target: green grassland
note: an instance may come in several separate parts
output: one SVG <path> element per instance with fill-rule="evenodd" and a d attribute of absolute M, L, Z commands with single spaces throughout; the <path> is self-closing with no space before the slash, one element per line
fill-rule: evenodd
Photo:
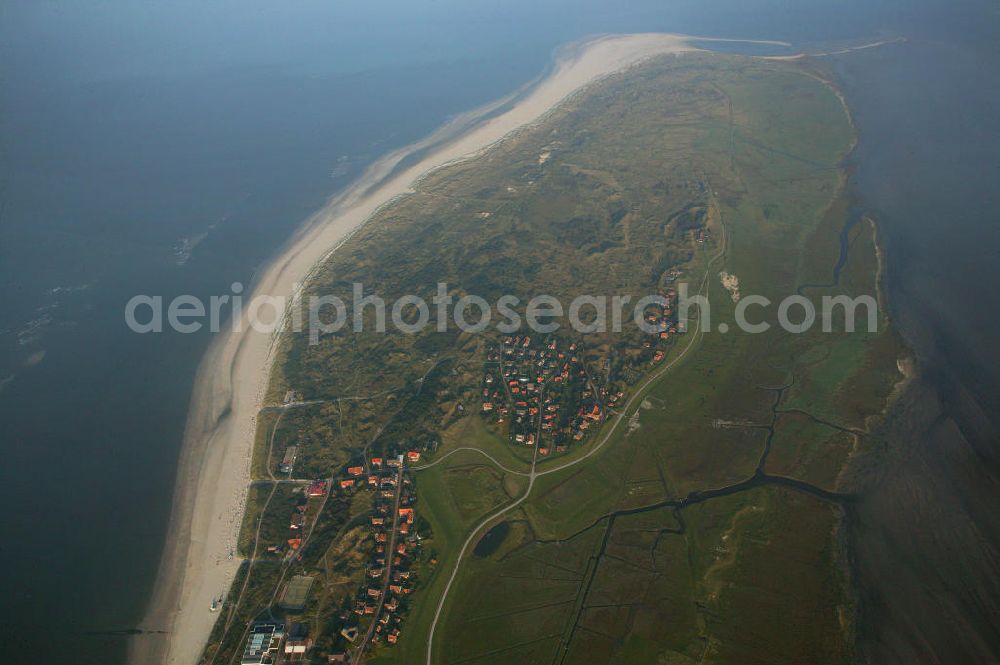
<path fill-rule="evenodd" d="M 687 506 L 680 512 L 656 505 L 743 482 L 759 473 L 791 478 L 833 492 L 852 451 L 863 443 L 866 419 L 879 413 L 896 375 L 897 342 L 881 316 L 879 332 L 862 334 L 790 333 L 741 334 L 733 324 L 733 303 L 714 275 L 708 283 L 714 320 L 729 322 L 731 333 L 704 335 L 692 356 L 649 389 L 635 429 L 619 428 L 607 445 L 586 463 L 538 478 L 531 495 L 515 512 L 527 525 L 518 547 L 482 560 L 466 557 L 449 595 L 435 639 L 435 663 L 532 662 L 845 662 L 851 655 L 851 601 L 834 543 L 840 508 L 826 499 L 761 481 L 740 492 Z M 739 276 L 742 291 L 779 300 L 807 284 L 828 284 L 838 257 L 838 234 L 851 217 L 841 200 L 844 182 L 841 161 L 852 143 L 852 129 L 837 96 L 812 72 L 798 67 L 711 56 L 670 62 L 611 83 L 539 133 L 539 142 L 556 135 L 582 152 L 597 135 L 607 180 L 654 188 L 640 180 L 647 173 L 699 174 L 710 187 L 710 205 L 717 205 L 726 243 L 723 269 Z M 848 251 L 836 285 L 803 289 L 807 296 L 877 293 L 874 228 L 862 221 L 850 229 Z M 395 662 L 421 662 L 437 590 L 431 581 L 394 655 Z M 713 248 L 695 249 L 680 263 L 693 278 L 705 270 Z M 630 531 L 617 511 L 641 510 L 652 505 L 652 522 Z M 551 157 L 575 164 L 586 159 L 575 153 Z M 521 137 L 527 156 L 538 149 L 529 135 Z M 606 255 L 609 275 L 623 269 Z M 562 464 L 557 458 L 538 466 L 542 471 Z M 627 151 L 632 163 L 614 164 Z"/>
<path fill-rule="evenodd" d="M 350 459 L 417 448 L 427 451 L 413 472 L 423 550 L 398 645 L 378 646 L 368 663 L 424 663 L 432 622 L 451 573 L 458 568 L 434 634 L 433 663 L 841 663 L 852 658 L 853 609 L 836 537 L 845 501 L 837 482 L 898 379 L 899 343 L 882 313 L 875 332 L 785 332 L 776 325 L 776 302 L 797 292 L 818 303 L 821 296 L 878 294 L 877 230 L 845 203 L 843 162 L 855 135 L 844 107 L 817 65 L 698 53 L 658 60 L 602 81 L 480 157 L 439 169 L 379 214 L 333 255 L 307 290 L 351 299 L 352 282 L 391 302 L 405 293 L 431 297 L 440 281 L 456 296 L 555 295 L 567 302 L 579 294 L 642 296 L 665 287 L 671 270 L 711 300 L 711 321 L 663 347 L 668 359 L 684 357 L 647 384 L 639 381 L 654 368 L 640 353 L 646 336 L 636 329 L 569 338 L 585 343 L 587 367 L 595 372 L 611 351 L 630 361 L 629 412 L 612 414 L 600 430 L 566 452 L 540 460 L 529 496 L 497 520 L 485 518 L 525 496 L 533 450 L 513 444 L 477 413 L 486 352 L 497 333 L 373 332 L 371 312 L 366 333 L 334 332 L 309 345 L 306 334 L 286 334 L 271 396 L 289 389 L 324 403 L 261 416 L 275 437 L 258 434 L 254 473 L 268 478 L 262 454 L 274 459 L 292 442 L 301 446 L 299 478 L 335 475 Z M 344 546 L 351 507 L 343 500 L 299 570 L 325 576 L 322 598 L 345 598 L 358 569 L 357 547 Z M 742 333 L 734 323 L 735 303 L 718 276 L 721 270 L 737 276 L 742 295 L 764 295 L 775 306 L 749 308 L 748 318 L 773 324 L 764 334 Z M 490 554 L 458 556 L 464 542 L 484 520 L 511 526 L 504 540 Z M 333 600 L 308 610 L 318 638 L 314 661 L 322 663 L 337 631 Z M 267 486 L 254 486 L 246 523 L 256 521 Z M 275 493 L 275 515 L 284 514 L 286 499 Z"/>

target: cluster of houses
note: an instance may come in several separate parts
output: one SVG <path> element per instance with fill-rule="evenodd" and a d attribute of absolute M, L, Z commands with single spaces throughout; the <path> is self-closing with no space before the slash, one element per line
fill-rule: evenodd
<path fill-rule="evenodd" d="M 610 376 L 594 378 L 587 371 L 580 344 L 551 337 L 544 339 L 527 334 L 503 336 L 498 346 L 488 348 L 481 390 L 481 414 L 507 434 L 512 443 L 536 447 L 540 455 L 548 455 L 552 449 L 558 453 L 566 451 L 568 446 L 585 438 L 589 430 L 606 419 L 609 408 L 615 408 L 625 391 L 612 387 Z M 658 363 L 665 358 L 665 345 L 674 334 L 685 331 L 678 325 L 676 313 L 677 292 L 670 286 L 662 294 L 666 301 L 655 311 L 645 311 L 645 321 L 656 333 L 642 342 L 641 359 L 633 358 L 632 364 Z M 674 270 L 668 275 L 671 282 L 681 272 Z"/>
<path fill-rule="evenodd" d="M 665 302 L 659 312 L 646 313 L 645 321 L 655 327 L 659 341 L 668 341 L 670 337 L 678 332 L 678 327 L 675 309 L 677 301 L 676 290 L 671 287 L 665 290 L 664 294 Z M 664 359 L 665 351 L 657 347 L 654 351 L 652 362 L 657 363 Z M 648 340 L 642 343 L 645 349 L 653 348 L 653 342 Z"/>
<path fill-rule="evenodd" d="M 365 486 L 376 489 L 381 489 L 381 494 L 391 491 L 382 487 L 383 483 L 393 482 L 398 470 L 405 467 L 405 463 L 413 464 L 419 462 L 421 455 L 420 450 L 411 450 L 396 457 L 371 457 L 367 465 L 362 462 L 345 468 L 344 476 L 339 482 L 340 489 L 345 493 L 349 493 L 354 490 Z"/>
<path fill-rule="evenodd" d="M 556 452 L 564 452 L 571 441 L 581 441 L 590 425 L 603 421 L 606 414 L 600 395 L 587 373 L 582 360 L 582 351 L 576 343 L 561 341 L 555 338 L 542 341 L 529 335 L 514 335 L 502 338 L 500 346 L 488 350 L 482 388 L 482 414 L 506 430 L 511 442 L 536 447 L 540 455 L 548 455 L 553 446 Z"/>
<path fill-rule="evenodd" d="M 420 549 L 420 540 L 415 527 L 415 496 L 412 480 L 406 472 L 406 466 L 420 462 L 421 451 L 412 450 L 394 457 L 374 457 L 347 467 L 339 483 L 343 495 L 366 489 L 376 493 L 370 522 L 371 552 L 365 566 L 365 574 L 352 605 L 342 613 L 339 634 L 341 649 L 324 656 L 331 663 L 346 663 L 352 660 L 345 649 L 354 648 L 363 650 L 376 643 L 395 644 L 399 639 L 406 597 L 414 590 L 416 579 L 415 562 Z M 306 659 L 313 646 L 304 627 L 285 631 L 283 625 L 272 622 L 257 624 L 252 628 L 242 663 L 280 663 Z M 301 548 L 310 513 L 310 502 L 329 493 L 329 482 L 317 479 L 307 485 L 290 518 L 288 547 L 293 550 Z M 304 575 L 292 577 L 277 602 L 280 609 L 302 611 L 314 578 Z M 270 552 L 282 553 L 283 547 L 268 547 Z"/>
<path fill-rule="evenodd" d="M 328 483 L 323 480 L 317 480 L 309 483 L 305 489 L 303 497 L 297 504 L 290 515 L 288 537 L 286 541 L 288 548 L 294 551 L 301 547 L 308 522 L 310 500 L 321 499 L 326 496 L 328 489 Z M 283 546 L 271 544 L 267 549 L 268 553 L 275 554 L 282 554 L 284 550 Z"/>
<path fill-rule="evenodd" d="M 354 618 L 339 633 L 348 641 L 362 648 L 383 640 L 389 644 L 395 644 L 399 639 L 404 598 L 414 590 L 415 574 L 413 567 L 420 547 L 420 539 L 414 527 L 416 498 L 410 477 L 406 473 L 406 465 L 420 462 L 421 451 L 411 450 L 396 457 L 371 457 L 367 464 L 348 467 L 347 476 L 342 482 L 342 487 L 348 491 L 360 486 L 367 486 L 376 492 L 373 513 L 370 519 L 370 534 L 373 544 L 365 570 L 365 581 L 359 588 L 353 607 Z M 358 638 L 363 635 L 370 641 L 358 643 Z M 367 634 L 362 631 L 361 626 L 366 626 Z"/>

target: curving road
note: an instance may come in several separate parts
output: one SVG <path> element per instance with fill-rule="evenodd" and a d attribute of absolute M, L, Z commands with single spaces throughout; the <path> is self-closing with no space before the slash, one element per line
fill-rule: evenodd
<path fill-rule="evenodd" d="M 560 465 L 544 471 L 536 471 L 537 461 L 537 446 L 529 474 L 521 474 L 529 477 L 528 485 L 524 493 L 511 503 L 484 518 L 471 531 L 461 548 L 451 574 L 442 593 L 434 615 L 428 636 L 426 656 L 426 665 L 433 665 L 433 641 L 435 632 L 447 598 L 458 572 L 460 564 L 472 542 L 483 527 L 515 508 L 529 497 L 536 478 L 563 470 L 586 460 L 598 452 L 612 437 L 638 400 L 641 400 L 646 389 L 686 357 L 704 333 L 700 325 L 701 321 L 700 312 L 695 321 L 695 328 L 689 337 L 689 342 L 680 353 L 643 381 L 626 403 L 622 411 L 592 448 L 579 457 Z M 705 273 L 698 293 L 703 295 L 707 287 L 713 264 L 725 254 L 728 241 L 724 226 L 719 221 L 723 231 L 720 251 L 707 263 Z M 445 459 L 448 455 L 431 464 L 420 468 L 427 468 Z M 483 451 L 478 451 L 487 457 L 494 459 Z"/>
<path fill-rule="evenodd" d="M 505 466 L 492 456 L 486 452 L 478 448 L 470 447 L 458 447 L 448 452 L 448 453 L 431 463 L 415 467 L 410 468 L 414 471 L 420 471 L 434 467 L 447 459 L 454 454 L 463 451 L 469 451 L 477 453 L 484 456 L 505 472 L 514 475 L 522 476 L 526 477 L 532 475 L 528 472 L 516 471 Z"/>

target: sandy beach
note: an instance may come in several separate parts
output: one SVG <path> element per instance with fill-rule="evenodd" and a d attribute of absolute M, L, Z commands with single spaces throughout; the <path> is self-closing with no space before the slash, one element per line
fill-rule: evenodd
<path fill-rule="evenodd" d="M 199 367 L 189 412 L 168 536 L 152 602 L 140 628 L 148 632 L 132 640 L 129 657 L 130 663 L 192 665 L 196 663 L 219 614 L 208 611 L 213 598 L 227 592 L 241 561 L 228 555 L 236 546 L 250 475 L 250 459 L 257 413 L 263 405 L 277 337 L 242 326 L 242 332 L 223 331 L 217 336 Z M 535 122 L 569 96 L 602 77 L 657 55 L 695 50 L 684 37 L 665 33 L 598 37 L 562 50 L 549 74 L 522 93 L 459 118 L 424 141 L 387 156 L 372 165 L 358 181 L 312 217 L 258 277 L 252 295 L 291 297 L 312 272 L 379 208 L 411 190 L 422 175 L 449 163 L 475 156 L 518 129 Z M 415 164 L 399 167 L 405 158 L 415 156 Z"/>

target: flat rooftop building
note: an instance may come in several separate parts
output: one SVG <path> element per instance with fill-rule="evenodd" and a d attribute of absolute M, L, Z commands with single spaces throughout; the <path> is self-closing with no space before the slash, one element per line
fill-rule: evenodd
<path fill-rule="evenodd" d="M 251 629 L 241 661 L 241 665 L 269 665 L 275 663 L 284 635 L 284 623 L 256 623 Z"/>

